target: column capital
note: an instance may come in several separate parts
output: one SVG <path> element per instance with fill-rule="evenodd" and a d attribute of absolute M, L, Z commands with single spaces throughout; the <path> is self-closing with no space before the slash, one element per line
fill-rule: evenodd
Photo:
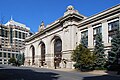
<path fill-rule="evenodd" d="M 107 20 L 102 20 L 101 23 L 103 23 L 107 22 Z"/>
<path fill-rule="evenodd" d="M 89 28 L 93 26 L 90 24 L 86 26 Z"/>

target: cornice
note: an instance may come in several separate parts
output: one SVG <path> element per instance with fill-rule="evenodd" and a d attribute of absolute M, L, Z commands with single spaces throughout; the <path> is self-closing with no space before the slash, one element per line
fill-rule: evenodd
<path fill-rule="evenodd" d="M 73 14 L 69 14 L 60 18 L 60 22 L 64 22 L 66 20 L 70 18 L 76 18 L 80 20 L 83 20 L 85 17 L 79 14 L 71 13 Z"/>
<path fill-rule="evenodd" d="M 45 32 L 49 32 L 49 31 L 54 29 L 58 27 L 60 24 L 59 22 L 51 26 L 50 24 L 50 26 L 45 28 L 44 30 L 37 33 L 31 36 L 26 39 L 25 38 L 25 42 L 29 42 L 29 41 L 33 40 L 33 39 L 45 34 L 47 33 Z"/>
<path fill-rule="evenodd" d="M 91 23 L 102 19 L 115 14 L 120 14 L 120 4 L 116 6 L 115 6 L 104 11 L 92 16 L 85 19 L 80 22 L 78 27 L 81 27 Z"/>
<path fill-rule="evenodd" d="M 73 14 L 69 14 L 60 18 L 54 22 L 52 24 L 48 25 L 47 26 L 44 30 L 35 34 L 31 36 L 26 39 L 25 38 L 25 42 L 29 42 L 29 41 L 33 40 L 33 39 L 45 34 L 47 33 L 45 32 L 48 32 L 56 28 L 61 27 L 61 26 L 66 19 L 73 18 L 73 17 L 78 19 L 81 20 L 84 18 L 84 17 L 74 13 Z"/>

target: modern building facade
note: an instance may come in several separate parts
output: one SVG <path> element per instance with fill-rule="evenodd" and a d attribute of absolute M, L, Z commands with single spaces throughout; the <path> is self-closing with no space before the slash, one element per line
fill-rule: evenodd
<path fill-rule="evenodd" d="M 26 27 L 26 25 L 22 24 L 17 22 L 12 19 L 11 20 L 6 23 L 6 24 L 0 26 L 0 64 L 8 64 L 8 60 L 12 57 L 16 58 L 18 54 L 19 54 L 21 49 L 24 47 L 25 43 L 25 41 L 24 41 L 27 36 L 28 36 L 30 32 L 30 28 Z"/>
<path fill-rule="evenodd" d="M 95 44 L 95 36 L 99 33 L 103 34 L 102 35 L 103 44 L 105 45 L 105 55 L 110 49 L 112 36 L 114 35 L 114 31 L 120 28 L 120 5 L 117 5 L 115 6 L 97 14 L 90 17 L 87 17 L 80 14 L 79 13 L 77 10 L 75 10 L 73 6 L 68 6 L 66 11 L 62 17 L 50 24 L 45 27 L 43 21 L 41 24 L 37 33 L 29 37 L 25 40 L 26 44 L 25 45 L 25 57 L 26 57 L 25 61 L 25 65 L 31 65 L 45 67 L 49 67 L 54 68 L 55 66 L 58 68 L 73 68 L 73 66 L 74 62 L 72 62 L 71 57 L 72 52 L 81 41 L 82 37 L 86 38 L 88 48 L 93 49 Z"/>

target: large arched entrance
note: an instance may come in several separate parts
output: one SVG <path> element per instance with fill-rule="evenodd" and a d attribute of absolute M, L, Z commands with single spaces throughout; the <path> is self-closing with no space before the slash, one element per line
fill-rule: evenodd
<path fill-rule="evenodd" d="M 33 45 L 29 48 L 31 48 L 32 54 L 32 65 L 35 65 L 35 49 Z"/>
<path fill-rule="evenodd" d="M 61 53 L 62 49 L 62 42 L 60 38 L 59 37 L 55 37 L 54 46 L 54 64 L 55 68 L 58 67 L 60 67 L 60 63 L 62 59 L 62 51 Z"/>
<path fill-rule="evenodd" d="M 41 43 L 41 66 L 44 66 L 45 62 L 45 45 L 42 41 Z"/>

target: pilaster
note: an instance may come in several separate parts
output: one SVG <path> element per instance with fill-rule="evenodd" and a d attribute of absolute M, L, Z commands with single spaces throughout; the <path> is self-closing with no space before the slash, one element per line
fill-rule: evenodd
<path fill-rule="evenodd" d="M 108 44 L 108 24 L 106 20 L 105 20 L 103 21 L 102 22 L 102 39 L 105 46 Z"/>
<path fill-rule="evenodd" d="M 88 27 L 88 48 L 93 48 L 93 28 L 90 24 Z"/>

